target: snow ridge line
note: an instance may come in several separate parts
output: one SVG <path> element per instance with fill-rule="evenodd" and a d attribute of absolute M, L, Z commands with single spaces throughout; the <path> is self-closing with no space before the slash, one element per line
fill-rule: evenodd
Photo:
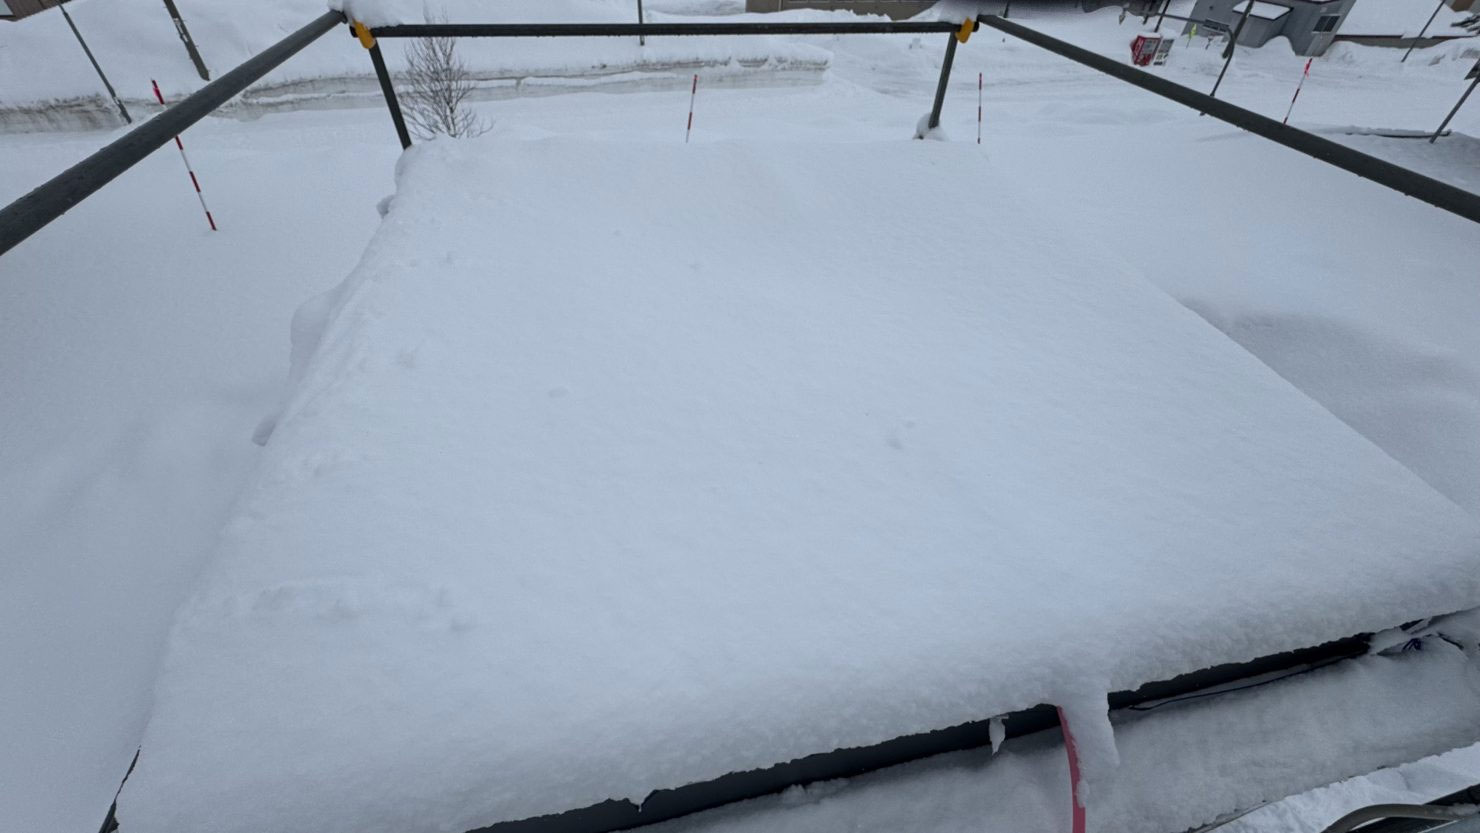
<path fill-rule="evenodd" d="M 1058 706 L 1043 704 L 1028 709 L 926 733 L 899 737 L 872 746 L 841 749 L 820 753 L 759 770 L 729 773 L 716 779 L 653 792 L 638 805 L 628 800 L 609 799 L 591 806 L 545 816 L 497 823 L 468 833 L 608 833 L 655 824 L 742 801 L 780 793 L 791 787 L 852 777 L 946 753 L 992 747 L 995 733 L 997 742 L 1061 728 Z M 1113 692 L 1106 697 L 1109 712 L 1130 709 L 1272 675 L 1280 675 L 1265 682 L 1276 682 L 1315 666 L 1324 667 L 1369 654 L 1371 634 L 1362 634 L 1313 647 L 1267 656 L 1249 662 L 1223 665 L 1185 674 L 1167 681 L 1147 683 L 1133 691 Z M 1076 783 L 1076 807 L 1081 797 Z"/>
<path fill-rule="evenodd" d="M 469 100 L 486 101 L 593 91 L 616 93 L 675 89 L 688 84 L 692 70 L 701 69 L 709 85 L 723 88 L 805 86 L 819 84 L 830 63 L 825 60 L 764 60 L 733 59 L 726 61 L 687 61 L 659 62 L 566 74 L 554 72 L 473 72 L 474 90 Z M 269 113 L 315 110 L 375 108 L 383 105 L 376 77 L 368 72 L 362 75 L 340 75 L 253 86 L 212 114 L 239 119 L 253 119 Z M 117 125 L 117 114 L 106 97 L 99 95 L 0 107 L 0 134 L 114 129 Z M 158 107 L 153 99 L 124 97 L 127 106 L 147 111 Z"/>

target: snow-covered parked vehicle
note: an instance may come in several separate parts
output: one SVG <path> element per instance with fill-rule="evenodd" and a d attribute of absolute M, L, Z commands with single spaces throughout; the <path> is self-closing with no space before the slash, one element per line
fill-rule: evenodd
<path fill-rule="evenodd" d="M 1123 262 L 1101 259 L 1053 233 L 972 146 L 944 143 L 763 144 L 489 139 L 417 146 L 402 159 L 396 192 L 361 264 L 340 287 L 299 314 L 296 381 L 196 598 L 179 615 L 139 763 L 118 801 L 121 830 L 462 831 L 623 803 L 734 775 L 1047 705 L 1061 707 L 1077 743 L 1083 802 L 1096 829 L 1171 833 L 1301 790 L 1480 739 L 1480 676 L 1467 653 L 1432 635 L 1398 632 L 1367 655 L 1249 690 L 1109 713 L 1107 694 L 1468 609 L 1480 603 L 1480 530 L 1467 514 Z M 1070 790 L 1056 733 L 1012 740 L 990 766 L 980 756 L 882 775 L 782 822 L 758 810 L 749 825 L 878 830 L 900 822 L 909 798 L 836 827 L 816 814 L 879 805 L 869 794 L 900 778 L 932 798 L 979 778 L 964 800 L 987 829 L 1067 830 Z M 929 233 L 911 241 L 859 229 L 907 227 L 926 202 L 938 209 Z"/>

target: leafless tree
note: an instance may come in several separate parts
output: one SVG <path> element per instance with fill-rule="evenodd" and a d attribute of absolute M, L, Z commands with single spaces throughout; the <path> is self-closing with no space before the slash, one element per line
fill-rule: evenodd
<path fill-rule="evenodd" d="M 424 140 L 440 135 L 455 137 L 471 137 L 486 133 L 492 126 L 467 107 L 467 99 L 476 87 L 471 73 L 456 50 L 456 39 L 448 37 L 432 37 L 415 40 L 406 50 L 409 91 L 406 97 L 405 116 L 412 129 Z"/>

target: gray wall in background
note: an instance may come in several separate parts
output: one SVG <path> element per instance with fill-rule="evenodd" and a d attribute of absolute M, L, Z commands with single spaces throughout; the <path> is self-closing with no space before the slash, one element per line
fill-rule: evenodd
<path fill-rule="evenodd" d="M 935 0 L 746 0 L 746 11 L 751 12 L 773 12 L 797 9 L 846 10 L 862 14 L 883 14 L 895 19 L 911 17 L 934 5 Z"/>
<path fill-rule="evenodd" d="M 1279 5 L 1289 7 L 1290 11 L 1277 20 L 1267 21 L 1252 16 L 1239 39 L 1240 45 L 1259 47 L 1274 37 L 1285 36 L 1295 53 L 1304 56 L 1319 56 L 1327 50 L 1356 0 L 1269 0 Z M 1240 0 L 1198 0 L 1183 31 L 1187 32 L 1195 22 L 1198 26 L 1200 35 L 1210 35 L 1226 26 L 1228 30 L 1236 28 L 1239 16 L 1232 9 Z M 1316 32 L 1317 21 L 1326 16 L 1337 16 L 1339 19 L 1332 31 Z"/>

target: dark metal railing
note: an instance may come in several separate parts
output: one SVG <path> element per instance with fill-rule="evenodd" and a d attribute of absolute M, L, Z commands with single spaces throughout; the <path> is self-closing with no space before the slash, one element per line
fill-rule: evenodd
<path fill-rule="evenodd" d="M 258 55 L 128 133 L 6 207 L 0 209 L 0 255 L 4 254 L 221 106 L 344 20 L 339 12 L 328 12 Z"/>
<path fill-rule="evenodd" d="M 999 17 L 981 16 L 979 22 L 1059 55 L 1320 160 L 1475 222 L 1480 222 L 1480 195 L 1356 150 L 1350 147 L 1284 124 L 1279 121 L 1197 91 Z"/>
<path fill-rule="evenodd" d="M 960 28 L 960 24 L 946 21 L 862 21 L 858 22 L 821 22 L 665 23 L 477 24 L 431 23 L 370 27 L 371 34 L 378 38 L 461 37 L 476 38 L 717 36 L 776 35 L 830 35 L 953 32 Z"/>
<path fill-rule="evenodd" d="M 412 143 L 393 84 L 378 43 L 378 38 L 488 38 L 637 37 L 644 42 L 649 37 L 676 36 L 738 36 L 895 34 L 950 33 L 935 100 L 928 118 L 929 130 L 938 127 L 958 40 L 964 41 L 976 27 L 943 21 L 862 21 L 858 22 L 782 22 L 702 23 L 485 24 L 424 23 L 369 27 L 356 23 L 352 25 L 361 43 L 368 50 L 398 138 L 403 148 L 409 148 Z"/>

